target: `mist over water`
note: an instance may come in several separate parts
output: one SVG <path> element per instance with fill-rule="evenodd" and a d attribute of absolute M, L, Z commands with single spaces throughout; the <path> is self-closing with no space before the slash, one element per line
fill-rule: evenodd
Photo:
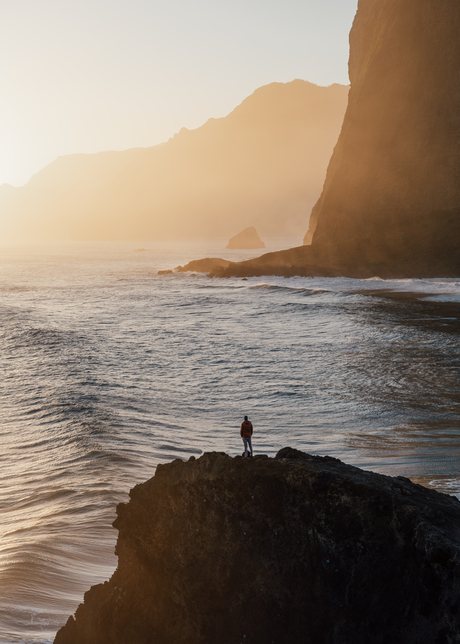
<path fill-rule="evenodd" d="M 364 468 L 388 474 L 409 476 L 412 480 L 460 496 L 460 357 L 458 317 L 421 303 L 390 300 L 356 293 L 364 289 L 388 288 L 437 294 L 437 300 L 460 301 L 460 279 L 383 281 L 322 278 L 259 278 L 218 280 L 190 274 L 157 275 L 157 271 L 208 255 L 243 260 L 260 252 L 223 250 L 229 240 L 191 244 L 76 243 L 63 246 L 5 246 L 0 248 L 0 393 L 2 405 L 0 432 L 2 443 L 0 477 L 0 642 L 52 642 L 56 630 L 67 620 L 91 585 L 109 578 L 117 563 L 113 553 L 117 532 L 111 527 L 117 502 L 126 501 L 129 488 L 153 475 L 158 463 L 215 450 L 237 455 L 242 451 L 238 429 L 244 413 L 254 422 L 254 452 L 272 455 L 287 445 L 315 454 L 328 454 Z M 268 251 L 301 244 L 299 239 L 269 241 Z"/>

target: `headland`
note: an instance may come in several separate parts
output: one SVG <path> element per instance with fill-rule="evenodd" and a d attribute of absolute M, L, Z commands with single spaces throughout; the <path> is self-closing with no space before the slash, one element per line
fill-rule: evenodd
<path fill-rule="evenodd" d="M 360 0 L 350 36 L 349 73 L 351 84 L 347 109 L 341 131 L 329 164 L 321 196 L 312 211 L 304 248 L 297 248 L 222 267 L 216 265 L 210 273 L 217 276 L 286 275 L 368 277 L 375 275 L 385 278 L 406 277 L 455 277 L 460 275 L 460 80 L 458 70 L 460 55 L 460 12 L 457 0 L 445 0 L 441 9 L 437 0 Z M 193 270 L 201 270 L 196 262 Z"/>

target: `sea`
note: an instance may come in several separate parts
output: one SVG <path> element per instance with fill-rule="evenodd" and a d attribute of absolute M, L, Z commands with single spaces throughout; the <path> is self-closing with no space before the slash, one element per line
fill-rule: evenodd
<path fill-rule="evenodd" d="M 382 280 L 377 274 L 373 279 L 260 277 L 219 279 L 193 273 L 157 274 L 197 258 L 218 256 L 237 261 L 257 256 L 261 251 L 226 251 L 226 239 L 185 242 L 86 242 L 0 246 L 0 460 L 0 643 L 49 644 L 91 586 L 109 579 L 117 564 L 114 553 L 117 531 L 112 527 L 118 502 L 126 502 L 130 488 L 154 475 L 157 464 L 219 450 L 235 456 L 243 452 L 238 428 L 245 414 L 254 423 L 254 453 L 273 456 L 286 445 L 317 455 L 329 455 L 365 469 L 394 476 L 403 475 L 422 485 L 460 497 L 460 278 L 431 280 Z M 268 239 L 267 251 L 300 245 L 300 238 Z M 425 299 L 389 298 L 387 293 L 419 293 Z"/>

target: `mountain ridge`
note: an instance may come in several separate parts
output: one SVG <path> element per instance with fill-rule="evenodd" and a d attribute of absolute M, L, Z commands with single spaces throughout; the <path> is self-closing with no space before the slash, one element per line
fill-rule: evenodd
<path fill-rule="evenodd" d="M 16 238 L 89 239 L 148 239 L 229 236 L 236 230 L 255 225 L 262 234 L 304 234 L 309 208 L 320 193 L 328 160 L 340 130 L 348 94 L 348 87 L 336 85 L 325 88 L 300 80 L 289 83 L 273 83 L 259 88 L 225 117 L 210 119 L 195 131 L 183 128 L 166 142 L 150 148 L 137 148 L 116 152 L 105 151 L 91 155 L 79 154 L 60 157 L 34 175 L 25 186 L 16 189 L 14 199 L 0 197 L 3 220 L 13 222 Z"/>

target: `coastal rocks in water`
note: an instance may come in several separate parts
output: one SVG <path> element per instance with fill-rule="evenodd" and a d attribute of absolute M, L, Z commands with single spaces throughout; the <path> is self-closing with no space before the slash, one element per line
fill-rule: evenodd
<path fill-rule="evenodd" d="M 222 259 L 218 258 L 207 258 L 200 260 L 194 260 L 190 261 L 187 265 L 183 266 L 178 266 L 176 270 L 179 272 L 186 272 L 193 271 L 209 273 L 226 269 L 231 263 L 227 260 Z"/>
<path fill-rule="evenodd" d="M 230 266 L 218 275 L 260 275 L 264 263 L 266 274 L 306 274 L 327 275 L 331 270 L 336 276 L 367 277 L 377 274 L 383 278 L 406 277 L 457 277 L 460 273 L 460 8 L 458 0 L 360 0 L 350 36 L 349 72 L 351 83 L 348 106 L 339 138 L 330 161 L 322 194 L 311 214 L 309 230 L 303 242 L 308 245 L 300 264 L 280 253 L 269 262 L 263 257 Z"/>
<path fill-rule="evenodd" d="M 388 644 L 452 644 L 460 639 L 460 504 L 457 499 L 416 485 L 401 477 L 393 478 L 359 470 L 330 457 L 314 457 L 286 447 L 274 459 L 262 456 L 249 460 L 220 453 L 205 454 L 200 458 L 159 465 L 153 478 L 131 490 L 129 504 L 119 504 L 114 525 L 119 531 L 116 553 L 120 562 L 110 581 L 90 589 L 75 614 L 56 635 L 55 644 L 233 644 L 244 642 L 255 644 Z"/>
<path fill-rule="evenodd" d="M 232 262 L 218 258 L 207 258 L 199 260 L 193 260 L 183 267 L 179 266 L 177 270 L 181 272 L 192 270 L 203 273 L 207 273 L 210 277 L 242 277 L 270 275 L 277 275 L 287 277 L 294 276 L 328 276 L 332 277 L 341 273 L 333 266 L 328 267 L 314 262 L 315 256 L 310 247 L 302 246 L 297 248 L 274 252 L 266 253 L 257 258 L 240 262 Z M 369 269 L 367 277 L 371 277 L 376 271 Z M 358 270 L 355 275 L 349 275 L 359 277 L 363 276 Z M 318 257 L 319 261 L 324 261 L 322 257 Z"/>
<path fill-rule="evenodd" d="M 226 249 L 260 249 L 265 248 L 265 244 L 260 238 L 255 228 L 256 227 L 248 227 L 241 232 L 230 239 Z"/>

